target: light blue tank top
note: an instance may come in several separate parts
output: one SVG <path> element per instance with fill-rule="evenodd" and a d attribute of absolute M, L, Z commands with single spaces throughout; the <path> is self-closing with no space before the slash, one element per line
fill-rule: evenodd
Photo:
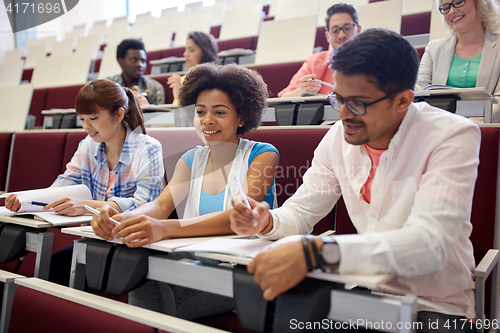
<path fill-rule="evenodd" d="M 204 215 L 210 213 L 224 210 L 224 201 L 225 189 L 214 195 L 207 194 L 202 187 L 199 208 L 200 215 Z M 255 157 L 262 153 L 269 151 L 273 151 L 279 154 L 278 150 L 273 145 L 266 143 L 256 142 L 251 152 L 248 162 L 249 167 Z M 191 170 L 195 152 L 198 147 L 195 147 L 181 156 Z M 264 199 L 272 208 L 275 195 L 274 191 L 275 180 L 274 178 L 272 184 Z"/>

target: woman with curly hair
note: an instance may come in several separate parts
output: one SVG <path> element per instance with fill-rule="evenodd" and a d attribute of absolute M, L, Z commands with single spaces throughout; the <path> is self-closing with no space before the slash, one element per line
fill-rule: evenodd
<path fill-rule="evenodd" d="M 172 179 L 157 199 L 130 212 L 120 213 L 111 207 L 101 208 L 101 217 L 94 217 L 92 224 L 95 233 L 104 239 L 123 238 L 123 242 L 130 247 L 138 247 L 167 238 L 232 234 L 229 218 L 232 199 L 239 191 L 235 176 L 240 179 L 247 195 L 256 200 L 265 200 L 273 207 L 275 202 L 274 180 L 279 158 L 278 151 L 270 144 L 251 141 L 238 137 L 243 134 L 258 127 L 266 104 L 267 86 L 256 72 L 237 65 L 220 66 L 213 63 L 198 65 L 189 72 L 180 93 L 181 106 L 195 105 L 194 123 L 197 133 L 206 144 L 187 151 L 177 163 Z M 130 294 L 128 299 L 132 304 L 187 319 L 191 319 L 232 310 L 233 305 L 232 299 L 154 281 L 150 281 Z M 185 199 L 186 203 L 183 219 L 177 220 L 167 219 L 176 206 Z M 121 222 L 119 226 L 114 226 L 108 219 L 108 215 Z M 186 253 L 169 255 L 173 257 L 191 257 Z M 214 304 L 214 306 L 196 306 L 200 304 Z"/>
<path fill-rule="evenodd" d="M 420 90 L 431 84 L 446 85 L 461 88 L 483 87 L 490 93 L 496 97 L 500 97 L 500 62 L 497 54 L 500 41 L 500 7 L 496 0 L 436 0 L 438 8 L 443 16 L 443 24 L 454 33 L 451 37 L 430 42 L 422 58 L 415 89 Z M 494 104 L 492 122 L 500 122 L 500 104 Z"/>

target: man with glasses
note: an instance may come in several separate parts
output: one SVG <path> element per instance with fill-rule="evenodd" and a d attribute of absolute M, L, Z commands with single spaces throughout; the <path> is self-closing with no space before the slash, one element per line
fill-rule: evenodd
<path fill-rule="evenodd" d="M 331 93 L 331 87 L 321 84 L 317 81 L 311 80 L 314 78 L 332 84 L 334 83 L 333 72 L 328 66 L 332 51 L 327 50 L 312 55 L 307 59 L 299 70 L 292 78 L 288 86 L 278 93 L 278 97 L 297 97 L 304 92 L 326 94 Z M 357 9 L 351 4 L 345 3 L 339 3 L 330 7 L 327 11 L 327 16 L 325 19 L 326 27 L 325 36 L 334 51 L 344 42 L 361 31 L 361 27 L 359 22 Z"/>
<path fill-rule="evenodd" d="M 468 119 L 430 106 L 426 103 L 415 103 L 413 90 L 419 65 L 417 52 L 401 35 L 383 29 L 370 29 L 356 36 L 339 48 L 333 58 L 336 86 L 329 98 L 333 107 L 338 110 L 340 119 L 328 132 L 315 150 L 312 165 L 303 176 L 303 183 L 294 195 L 279 208 L 270 211 L 267 204 L 250 200 L 251 211 L 235 197 L 230 219 L 232 230 L 239 234 L 259 234 L 264 238 L 271 239 L 311 233 L 314 225 L 332 209 L 341 195 L 358 234 L 321 237 L 302 237 L 259 254 L 247 267 L 263 290 L 265 299 L 270 300 L 296 285 L 315 267 L 327 271 L 337 270 L 341 274 L 394 274 L 395 278 L 379 288 L 384 292 L 397 295 L 414 294 L 418 296 L 418 320 L 422 325 L 420 332 L 432 331 L 429 323 L 440 326 L 439 332 L 467 332 L 473 324 L 445 326 L 447 322 L 464 322 L 475 317 L 473 272 L 474 268 L 473 248 L 469 238 L 472 228 L 470 217 L 473 194 L 479 160 L 480 132 L 478 127 Z M 257 227 L 253 226 L 250 215 L 257 221 Z"/>

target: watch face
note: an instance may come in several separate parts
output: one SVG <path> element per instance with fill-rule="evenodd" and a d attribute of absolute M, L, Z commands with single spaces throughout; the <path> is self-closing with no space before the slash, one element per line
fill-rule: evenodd
<path fill-rule="evenodd" d="M 340 255 L 338 247 L 339 246 L 335 243 L 324 243 L 323 247 L 322 248 L 322 255 L 324 260 L 327 264 L 334 265 L 338 264 L 340 260 Z"/>

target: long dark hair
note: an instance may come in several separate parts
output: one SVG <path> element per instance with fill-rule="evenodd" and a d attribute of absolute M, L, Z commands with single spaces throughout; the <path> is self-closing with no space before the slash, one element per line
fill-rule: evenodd
<path fill-rule="evenodd" d="M 117 83 L 106 79 L 102 79 L 92 81 L 81 88 L 76 97 L 75 102 L 76 114 L 95 114 L 99 112 L 99 109 L 106 109 L 113 117 L 120 107 L 125 110 L 124 120 L 130 127 L 133 130 L 139 127 L 145 135 L 146 133 L 142 111 L 133 91 L 126 87 L 123 87 Z"/>
<path fill-rule="evenodd" d="M 199 31 L 194 31 L 189 33 L 187 39 L 192 39 L 195 44 L 201 48 L 202 52 L 202 56 L 199 63 L 202 64 L 202 63 L 217 62 L 218 58 L 218 45 L 215 39 L 211 34 L 207 34 Z"/>

